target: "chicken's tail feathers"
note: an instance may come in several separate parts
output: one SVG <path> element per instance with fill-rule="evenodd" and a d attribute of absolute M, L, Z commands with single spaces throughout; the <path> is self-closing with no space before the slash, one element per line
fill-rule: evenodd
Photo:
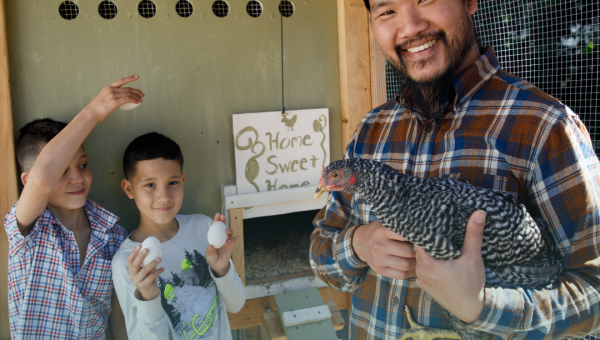
<path fill-rule="evenodd" d="M 563 269 L 562 261 L 553 256 L 544 254 L 539 256 L 532 260 L 526 263 L 496 268 L 492 269 L 504 283 L 516 286 L 531 286 L 535 288 L 544 288 L 552 285 L 561 273 Z"/>

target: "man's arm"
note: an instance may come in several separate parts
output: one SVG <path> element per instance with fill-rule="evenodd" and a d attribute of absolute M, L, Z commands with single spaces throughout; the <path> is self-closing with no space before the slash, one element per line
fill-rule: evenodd
<path fill-rule="evenodd" d="M 137 76 L 131 76 L 119 80 L 103 88 L 99 95 L 78 114 L 73 119 L 63 130 L 44 147 L 38 156 L 32 168 L 26 176 L 25 185 L 17 206 L 16 214 L 18 226 L 23 236 L 28 235 L 35 221 L 45 209 L 51 192 L 63 175 L 70 161 L 96 124 L 102 121 L 120 105 L 126 103 L 140 103 L 144 95 L 140 90 L 120 87 L 137 79 Z"/>

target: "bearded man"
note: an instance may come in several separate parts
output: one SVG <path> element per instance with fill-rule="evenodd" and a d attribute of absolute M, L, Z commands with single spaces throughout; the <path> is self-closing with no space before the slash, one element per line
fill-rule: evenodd
<path fill-rule="evenodd" d="M 600 322 L 600 166 L 586 129 L 576 114 L 559 101 L 527 82 L 503 71 L 491 47 L 478 48 L 471 16 L 477 11 L 477 0 L 365 0 L 374 36 L 389 61 L 396 69 L 402 85 L 395 99 L 370 112 L 361 120 L 344 156 L 379 160 L 408 175 L 423 177 L 449 177 L 468 181 L 476 186 L 508 192 L 525 204 L 532 215 L 542 217 L 549 225 L 550 233 L 563 260 L 564 270 L 552 286 L 546 289 L 494 287 L 486 286 L 486 272 L 480 252 L 485 212 L 475 212 L 469 221 L 461 257 L 451 261 L 438 261 L 381 225 L 360 196 L 335 192 L 330 195 L 327 205 L 314 219 L 315 229 L 311 237 L 311 266 L 316 275 L 336 289 L 352 293 L 351 339 L 394 339 L 410 330 L 406 307 L 419 325 L 445 329 L 451 328 L 441 306 L 459 318 L 469 328 L 489 333 L 496 339 L 556 339 L 582 336 L 596 330 Z"/>

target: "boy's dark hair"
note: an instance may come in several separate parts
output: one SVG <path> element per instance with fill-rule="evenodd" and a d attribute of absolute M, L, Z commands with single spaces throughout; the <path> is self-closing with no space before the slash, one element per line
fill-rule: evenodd
<path fill-rule="evenodd" d="M 178 144 L 171 139 L 157 132 L 152 132 L 138 137 L 131 142 L 126 149 L 123 158 L 123 167 L 125 178 L 129 180 L 131 177 L 135 176 L 136 164 L 140 161 L 162 158 L 169 160 L 174 160 L 178 162 L 182 169 L 184 161 L 182 153 Z"/>
<path fill-rule="evenodd" d="M 365 4 L 366 7 L 369 12 L 370 10 L 370 3 L 369 1 L 371 0 L 364 0 Z"/>
<path fill-rule="evenodd" d="M 67 126 L 67 124 L 62 122 L 56 121 L 49 118 L 45 118 L 32 121 L 19 130 L 20 134 L 17 142 L 16 151 L 17 159 L 21 167 L 21 172 L 27 172 L 31 170 L 39 154 L 45 145 Z"/>

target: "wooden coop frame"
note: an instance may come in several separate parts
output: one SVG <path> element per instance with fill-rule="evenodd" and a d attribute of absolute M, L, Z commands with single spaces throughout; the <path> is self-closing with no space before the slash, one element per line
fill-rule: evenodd
<path fill-rule="evenodd" d="M 342 145 L 347 145 L 359 121 L 371 108 L 371 86 L 368 13 L 365 9 L 363 0 L 337 0 L 338 18 L 339 53 L 342 127 Z M 5 0 L 0 1 L 0 135 L 6 136 L 0 140 L 0 202 L 0 214 L 3 218 L 19 197 L 18 186 L 19 180 L 14 148 L 14 129 L 12 108 L 5 7 Z M 249 299 L 241 312 L 236 314 L 229 314 L 232 329 L 237 329 L 260 325 L 260 317 L 266 311 L 270 311 L 276 308 L 272 296 Z M 0 232 L 0 339 L 9 339 L 8 296 L 7 292 L 8 250 L 8 240 L 5 232 Z M 324 301 L 335 301 L 340 309 L 350 308 L 350 294 L 337 291 L 329 287 L 318 288 Z M 231 226 L 235 234 L 243 236 L 243 213 L 241 208 L 228 209 Z M 231 258 L 245 281 L 244 266 L 238 266 L 243 259 L 243 242 L 239 242 Z"/>

